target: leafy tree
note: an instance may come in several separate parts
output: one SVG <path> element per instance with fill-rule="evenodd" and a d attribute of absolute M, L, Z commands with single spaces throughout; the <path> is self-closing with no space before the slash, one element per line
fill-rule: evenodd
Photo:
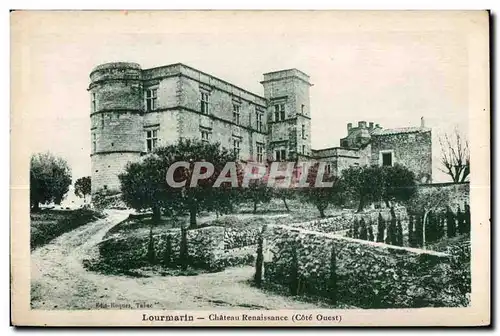
<path fill-rule="evenodd" d="M 254 215 L 257 211 L 258 204 L 269 203 L 273 196 L 273 190 L 267 186 L 267 183 L 261 179 L 256 180 L 251 180 L 247 188 L 242 188 L 243 197 L 248 200 L 252 202 L 253 206 L 253 211 Z"/>
<path fill-rule="evenodd" d="M 122 198 L 126 204 L 136 209 L 153 209 L 153 220 L 159 220 L 161 213 L 161 209 L 172 209 L 179 212 L 189 211 L 189 218 L 190 228 L 197 228 L 197 214 L 203 210 L 223 212 L 231 211 L 233 204 L 238 198 L 238 188 L 234 188 L 229 182 L 224 182 L 218 187 L 213 187 L 227 162 L 236 162 L 236 157 L 233 152 L 221 147 L 218 143 L 206 143 L 196 140 L 182 139 L 175 144 L 164 147 L 157 148 L 154 153 L 145 158 L 140 162 L 128 164 L 124 173 L 119 176 L 122 188 Z M 205 161 L 214 165 L 214 172 L 210 177 L 200 179 L 191 185 L 196 164 Z M 173 177 L 175 182 L 185 181 L 184 187 L 172 187 L 166 181 L 166 174 L 169 167 L 176 162 L 188 162 L 188 167 L 180 167 L 175 170 Z M 241 181 L 241 168 L 236 164 L 237 182 Z M 207 169 L 202 167 L 200 173 L 205 173 Z"/>
<path fill-rule="evenodd" d="M 241 166 L 235 163 L 237 185 L 233 186 L 230 182 L 224 182 L 220 186 L 214 187 L 215 183 L 220 175 L 224 173 L 226 177 L 234 173 L 224 171 L 227 162 L 236 162 L 237 160 L 235 153 L 225 148 L 221 147 L 219 143 L 207 143 L 197 140 L 185 139 L 179 141 L 177 144 L 160 148 L 155 151 L 165 166 L 169 167 L 172 163 L 180 161 L 190 162 L 189 168 L 185 169 L 177 169 L 173 179 L 180 182 L 185 179 L 186 183 L 184 188 L 173 188 L 167 184 L 168 193 L 174 200 L 174 208 L 181 211 L 188 210 L 190 217 L 190 228 L 197 228 L 197 215 L 201 210 L 216 211 L 222 213 L 226 213 L 233 210 L 233 204 L 241 200 L 240 194 L 241 190 L 237 186 L 241 186 L 242 175 L 243 171 Z M 193 186 L 191 183 L 196 162 L 207 162 L 212 164 L 214 168 L 213 174 L 207 178 L 199 179 Z M 201 168 L 201 173 L 205 173 L 206 169 Z"/>
<path fill-rule="evenodd" d="M 368 233 L 365 221 L 363 218 L 361 218 L 360 223 L 359 239 L 366 240 L 368 240 Z"/>
<path fill-rule="evenodd" d="M 172 239 L 171 235 L 167 235 L 166 239 L 165 248 L 163 254 L 163 266 L 168 267 L 170 267 L 172 264 L 173 251 L 172 250 Z"/>
<path fill-rule="evenodd" d="M 147 252 L 147 260 L 150 264 L 154 264 L 156 261 L 156 256 L 154 246 L 154 242 L 152 226 L 150 226 L 149 238 Z"/>
<path fill-rule="evenodd" d="M 385 222 L 380 212 L 378 216 L 377 235 L 377 242 L 384 242 L 384 239 L 386 226 Z"/>
<path fill-rule="evenodd" d="M 71 184 L 71 170 L 65 160 L 50 153 L 50 152 L 32 155 L 30 165 L 30 204 L 33 211 L 38 211 L 40 204 L 45 204 L 53 202 L 59 205 L 68 191 Z"/>
<path fill-rule="evenodd" d="M 381 167 L 375 166 L 371 167 L 367 166 L 362 167 L 356 166 L 352 166 L 342 171 L 342 179 L 344 182 L 347 191 L 351 197 L 358 201 L 358 212 L 361 212 L 364 208 L 366 204 L 380 200 L 382 198 L 384 185 L 384 176 Z"/>
<path fill-rule="evenodd" d="M 361 212 L 367 204 L 383 200 L 389 206 L 390 201 L 407 202 L 414 196 L 416 189 L 415 176 L 413 172 L 400 165 L 393 166 L 365 166 L 361 167 L 355 166 L 350 167 L 342 171 L 342 178 L 351 197 L 358 201 L 358 212 Z"/>
<path fill-rule="evenodd" d="M 388 207 L 391 201 L 402 202 L 407 202 L 416 194 L 416 189 L 415 174 L 407 168 L 397 164 L 393 166 L 382 167 L 384 178 L 384 185 L 382 197 Z"/>
<path fill-rule="evenodd" d="M 354 218 L 353 227 L 353 233 L 352 238 L 358 239 L 359 237 L 359 223 L 358 218 Z"/>
<path fill-rule="evenodd" d="M 325 218 L 325 210 L 330 204 L 339 206 L 343 204 L 345 200 L 344 190 L 345 190 L 341 179 L 331 176 L 324 176 L 322 183 L 323 182 L 333 182 L 332 187 L 315 187 L 319 164 L 312 166 L 309 170 L 307 178 L 307 187 L 298 188 L 298 191 L 303 201 L 313 204 L 318 209 L 321 218 Z"/>
<path fill-rule="evenodd" d="M 414 218 L 413 214 L 409 214 L 409 218 L 408 235 L 408 243 L 410 247 L 415 247 L 415 241 L 414 222 Z"/>
<path fill-rule="evenodd" d="M 165 180 L 166 172 L 166 167 L 161 159 L 155 155 L 151 155 L 146 157 L 140 162 L 129 163 L 126 167 L 124 173 L 120 174 L 119 178 L 121 185 L 122 199 L 128 206 L 137 210 L 147 210 L 151 209 L 153 213 L 153 222 L 158 223 L 161 218 L 161 209 L 172 203 L 172 198 L 169 198 Z"/>
<path fill-rule="evenodd" d="M 263 251 L 264 235 L 267 226 L 263 226 L 259 236 L 258 239 L 258 244 L 256 262 L 256 271 L 254 275 L 254 281 L 257 287 L 260 287 L 262 282 L 263 261 L 264 261 Z"/>
<path fill-rule="evenodd" d="M 465 204 L 464 221 L 465 219 L 465 232 L 468 234 L 470 234 L 471 226 L 471 219 L 470 206 L 467 204 Z"/>
<path fill-rule="evenodd" d="M 287 203 L 287 200 L 291 199 L 294 195 L 295 196 L 292 190 L 293 189 L 281 187 L 275 187 L 271 190 L 273 190 L 273 196 L 283 201 L 283 203 L 287 212 L 290 212 L 290 209 Z"/>
<path fill-rule="evenodd" d="M 397 222 L 397 239 L 396 239 L 398 247 L 399 246 L 403 246 L 403 231 L 401 219 L 398 219 Z"/>
<path fill-rule="evenodd" d="M 181 238 L 180 247 L 179 258 L 178 263 L 182 270 L 186 270 L 188 266 L 189 262 L 188 245 L 187 247 L 188 242 L 187 237 L 187 231 L 186 229 L 183 225 L 181 228 Z"/>
<path fill-rule="evenodd" d="M 370 241 L 374 241 L 375 239 L 373 231 L 373 228 L 370 221 L 368 224 L 368 240 Z"/>
<path fill-rule="evenodd" d="M 391 208 L 390 215 L 391 213 L 391 218 L 389 224 L 387 232 L 386 243 L 388 244 L 397 245 L 397 222 L 394 210 L 394 208 Z"/>
<path fill-rule="evenodd" d="M 447 205 L 446 212 L 446 222 L 447 232 L 447 236 L 451 238 L 456 236 L 456 229 L 455 216 L 450 207 L 448 206 Z"/>
<path fill-rule="evenodd" d="M 82 177 L 76 180 L 74 187 L 75 188 L 74 192 L 76 196 L 83 198 L 85 203 L 86 203 L 86 196 L 91 194 L 91 177 L 89 176 L 85 176 L 87 177 Z"/>

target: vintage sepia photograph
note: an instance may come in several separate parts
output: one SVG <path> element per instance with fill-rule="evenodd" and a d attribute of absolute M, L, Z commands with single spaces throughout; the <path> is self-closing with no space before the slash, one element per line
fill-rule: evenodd
<path fill-rule="evenodd" d="M 11 16 L 11 170 L 11 270 L 12 324 L 35 326 L 480 326 L 490 325 L 490 155 L 489 12 L 482 11 L 12 11 Z"/>

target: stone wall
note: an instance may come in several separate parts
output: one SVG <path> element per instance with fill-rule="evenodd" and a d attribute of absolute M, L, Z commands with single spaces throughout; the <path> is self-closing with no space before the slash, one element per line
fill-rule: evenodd
<path fill-rule="evenodd" d="M 127 236 L 122 238 L 112 237 L 98 244 L 101 257 L 104 262 L 113 266 L 128 269 L 140 267 L 149 264 L 148 252 L 149 236 Z M 187 230 L 187 237 L 188 259 L 191 266 L 207 269 L 211 269 L 217 266 L 217 262 L 224 254 L 224 228 L 220 227 L 207 227 L 194 230 Z M 163 264 L 165 261 L 165 257 L 167 249 L 167 241 L 170 237 L 171 248 L 170 261 L 172 265 L 178 264 L 180 253 L 181 229 L 172 229 L 164 233 L 153 236 L 156 263 Z"/>
<path fill-rule="evenodd" d="M 470 185 L 468 181 L 463 183 L 445 183 L 423 184 L 419 185 L 417 191 L 425 195 L 425 194 L 430 193 L 434 190 L 438 190 L 445 191 L 449 194 L 450 202 L 449 206 L 455 211 L 459 205 L 463 212 L 464 208 L 464 204 L 470 204 Z"/>
<path fill-rule="evenodd" d="M 232 227 L 211 226 L 187 231 L 187 242 L 189 261 L 190 266 L 211 270 L 230 265 L 235 265 L 242 262 L 252 261 L 261 228 L 257 227 Z M 144 266 L 149 263 L 148 254 L 149 235 L 138 236 L 112 237 L 100 243 L 99 248 L 102 260 L 112 266 L 128 269 Z M 153 235 L 153 242 L 155 254 L 155 262 L 159 264 L 165 264 L 167 251 L 168 239 L 171 245 L 170 260 L 171 265 L 175 265 L 179 262 L 181 235 L 181 229 L 171 229 L 163 233 Z"/>
<path fill-rule="evenodd" d="M 224 249 L 227 250 L 244 247 L 257 244 L 261 228 L 260 226 L 253 226 L 249 227 L 236 227 L 238 228 L 230 227 L 224 227 Z"/>
<path fill-rule="evenodd" d="M 264 281 L 289 287 L 295 279 L 297 294 L 309 294 L 332 298 L 334 296 L 337 302 L 362 308 L 390 308 L 452 306 L 461 301 L 450 287 L 450 269 L 449 256 L 444 253 L 395 246 L 342 237 L 335 235 L 270 224 L 264 232 Z"/>
<path fill-rule="evenodd" d="M 130 162 L 140 161 L 140 157 L 139 153 L 127 152 L 118 152 L 116 153 L 103 153 L 92 156 L 91 163 L 92 175 L 91 173 L 92 182 L 91 186 L 93 194 L 104 189 L 111 192 L 118 192 L 120 189 L 120 182 L 118 176 L 120 173 L 124 172 L 127 164 Z"/>

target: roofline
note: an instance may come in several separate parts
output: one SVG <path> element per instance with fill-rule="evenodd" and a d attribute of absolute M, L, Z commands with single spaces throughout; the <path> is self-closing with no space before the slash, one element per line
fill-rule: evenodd
<path fill-rule="evenodd" d="M 335 147 L 330 147 L 319 149 L 311 149 L 311 151 L 321 151 L 326 150 L 337 149 L 354 150 L 358 150 L 358 148 L 350 148 L 338 146 L 333 146 Z"/>
<path fill-rule="evenodd" d="M 158 69 L 170 67 L 179 66 L 187 68 L 195 71 L 207 76 L 211 77 L 236 88 L 251 95 L 261 99 L 265 101 L 267 101 L 268 100 L 264 97 L 254 93 L 234 84 L 220 78 L 213 75 L 200 70 L 182 63 L 178 62 L 179 63 L 176 63 L 160 66 L 144 69 L 141 71 L 145 71 Z"/>
<path fill-rule="evenodd" d="M 274 73 L 284 72 L 288 71 L 295 70 L 306 76 L 308 78 L 310 78 L 310 76 L 302 71 L 296 68 L 290 68 L 288 69 L 278 70 L 264 73 L 263 75 L 276 74 Z"/>
<path fill-rule="evenodd" d="M 419 133 L 424 133 L 431 132 L 432 130 L 432 128 L 419 128 L 418 130 L 404 131 L 399 131 L 390 133 L 382 134 L 372 133 L 369 135 L 374 136 L 384 136 L 400 134 Z M 383 130 L 391 130 L 389 129 L 380 129 Z"/>

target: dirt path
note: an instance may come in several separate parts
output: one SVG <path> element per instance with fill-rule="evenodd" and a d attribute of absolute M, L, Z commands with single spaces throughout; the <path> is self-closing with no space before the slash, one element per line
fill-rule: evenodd
<path fill-rule="evenodd" d="M 115 210 L 108 212 L 108 217 L 85 225 L 62 235 L 50 243 L 33 251 L 31 256 L 32 308 L 48 310 L 57 309 L 94 309 L 108 305 L 121 306 L 127 309 L 146 308 L 137 305 L 146 304 L 152 309 L 225 309 L 233 307 L 240 309 L 252 308 L 263 309 L 307 309 L 318 308 L 317 305 L 302 302 L 278 295 L 267 293 L 250 286 L 247 282 L 253 275 L 253 267 L 240 267 L 228 269 L 223 272 L 192 276 L 135 278 L 124 276 L 105 275 L 87 271 L 82 267 L 82 260 L 89 258 L 97 253 L 95 246 L 110 228 L 128 217 L 128 212 Z"/>

